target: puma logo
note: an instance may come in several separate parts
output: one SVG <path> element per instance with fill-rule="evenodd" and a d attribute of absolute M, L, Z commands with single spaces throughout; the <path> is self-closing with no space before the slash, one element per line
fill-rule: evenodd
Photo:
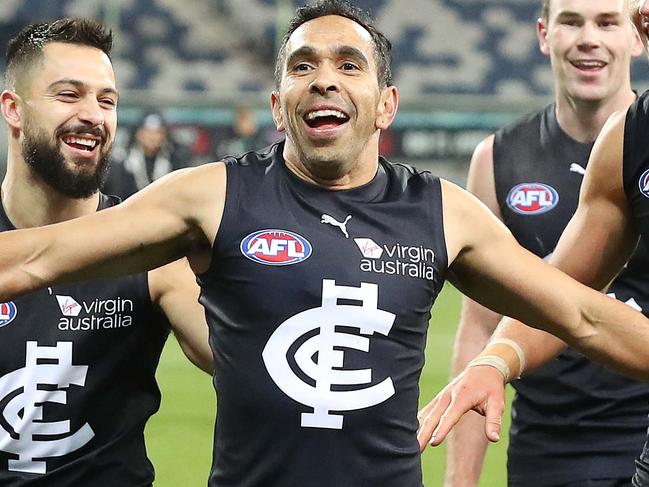
<path fill-rule="evenodd" d="M 569 170 L 571 171 L 569 172 L 574 172 L 583 176 L 584 174 L 585 176 L 586 169 L 580 165 L 576 163 L 572 163 Z"/>
<path fill-rule="evenodd" d="M 334 218 L 324 213 L 321 217 L 321 224 L 329 224 L 333 226 L 338 227 L 342 231 L 346 238 L 349 238 L 349 236 L 346 228 L 347 222 L 353 217 L 349 214 L 342 223 L 338 221 Z"/>

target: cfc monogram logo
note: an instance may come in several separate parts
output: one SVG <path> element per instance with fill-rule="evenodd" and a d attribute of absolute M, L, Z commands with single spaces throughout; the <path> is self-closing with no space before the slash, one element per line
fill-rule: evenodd
<path fill-rule="evenodd" d="M 43 459 L 62 456 L 78 449 L 88 443 L 94 437 L 94 432 L 87 423 L 71 435 L 70 421 L 58 421 L 48 422 L 43 416 L 43 403 L 66 404 L 67 396 L 65 389 L 73 385 L 84 386 L 88 366 L 72 365 L 72 342 L 59 342 L 56 347 L 39 347 L 36 342 L 27 342 L 25 367 L 10 373 L 0 378 L 0 403 L 3 407 L 0 416 L 0 451 L 17 455 L 18 459 L 8 459 L 8 469 L 12 471 L 42 474 L 46 473 L 46 463 Z"/>
<path fill-rule="evenodd" d="M 372 335 L 376 332 L 387 337 L 395 318 L 394 314 L 378 309 L 378 285 L 363 282 L 359 288 L 336 285 L 334 281 L 324 279 L 323 283 L 322 306 L 301 312 L 282 323 L 271 336 L 262 354 L 265 365 L 272 379 L 283 392 L 297 402 L 313 408 L 313 412 L 306 412 L 301 414 L 301 427 L 343 429 L 343 416 L 329 411 L 342 412 L 367 408 L 383 402 L 393 395 L 395 391 L 390 377 L 373 386 L 352 390 L 348 387 L 372 383 L 372 369 L 340 370 L 344 365 L 344 352 L 333 347 L 369 352 L 370 338 L 336 330 L 337 327 L 358 328 L 361 335 Z M 305 382 L 291 369 L 287 355 L 294 343 L 315 330 L 320 332 L 305 340 L 295 351 L 294 360 L 303 373 L 314 381 L 314 385 Z M 338 304 L 339 299 L 358 301 L 361 305 Z M 332 390 L 332 386 L 345 386 L 346 390 Z M 317 352 L 317 363 L 312 359 Z"/>

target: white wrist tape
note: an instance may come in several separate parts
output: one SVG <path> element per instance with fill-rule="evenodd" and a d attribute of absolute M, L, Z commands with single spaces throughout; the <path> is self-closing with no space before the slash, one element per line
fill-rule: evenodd
<path fill-rule="evenodd" d="M 510 379 L 510 370 L 505 360 L 500 357 L 496 355 L 480 355 L 468 363 L 466 368 L 469 368 L 482 365 L 490 366 L 497 369 L 504 377 L 505 382 L 508 382 Z"/>
<path fill-rule="evenodd" d="M 523 350 L 519 344 L 515 341 L 510 339 L 504 338 L 498 338 L 489 342 L 489 344 L 501 344 L 506 345 L 512 348 L 515 352 L 518 357 L 519 363 L 519 367 L 518 371 L 517 378 L 520 378 L 524 371 L 526 366 L 526 361 L 525 354 Z"/>

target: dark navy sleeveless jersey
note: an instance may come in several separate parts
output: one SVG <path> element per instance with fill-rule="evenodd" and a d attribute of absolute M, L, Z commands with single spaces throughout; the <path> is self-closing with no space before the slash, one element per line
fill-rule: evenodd
<path fill-rule="evenodd" d="M 416 440 L 419 381 L 431 307 L 444 282 L 447 260 L 442 218 L 440 181 L 429 174 L 380 159 L 378 174 L 368 185 L 344 191 L 329 191 L 307 184 L 285 169 L 282 144 L 227 161 L 227 194 L 223 218 L 216 239 L 210 271 L 199 277 L 215 356 L 215 386 L 218 393 L 214 461 L 209 485 L 221 487 L 346 487 L 379 486 L 421 487 L 422 483 L 419 448 Z"/>
<path fill-rule="evenodd" d="M 512 406 L 512 421 L 508 454 L 508 473 L 510 481 L 518 485 L 562 485 L 583 479 L 631 477 L 634 471 L 633 459 L 640 453 L 648 424 L 649 385 L 634 382 L 590 361 L 572 349 L 568 349 L 545 367 L 525 375 L 522 379 L 513 382 L 516 393 Z M 560 127 L 555 116 L 555 105 L 551 104 L 545 110 L 528 116 L 496 133 L 493 153 L 497 197 L 504 221 L 520 244 L 542 258 L 553 252 L 561 234 L 577 207 L 579 190 L 592 146 L 574 141 Z M 617 298 L 649 311 L 649 289 L 646 283 L 633 279 L 633 273 L 646 268 L 649 254 L 643 246 L 637 253 L 627 272 L 615 281 L 610 290 Z"/>
<path fill-rule="evenodd" d="M 152 485 L 154 473 L 146 454 L 143 435 L 145 422 L 159 408 L 160 396 L 154 374 L 169 329 L 150 301 L 147 274 L 53 286 L 0 304 L 0 431 L 0 485 L 4 487 L 136 487 Z M 0 210 L 0 229 L 4 231 L 14 229 L 5 212 Z M 113 205 L 116 200 L 102 195 L 100 208 Z"/>

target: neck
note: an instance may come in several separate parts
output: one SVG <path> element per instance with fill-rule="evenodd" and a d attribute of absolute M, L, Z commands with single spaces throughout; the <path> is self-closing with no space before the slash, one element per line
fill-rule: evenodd
<path fill-rule="evenodd" d="M 362 186 L 370 182 L 376 175 L 378 164 L 379 131 L 371 135 L 359 154 L 345 154 L 346 161 L 330 161 L 322 164 L 338 164 L 349 169 L 344 169 L 341 177 L 333 179 L 321 177 L 317 170 L 317 163 L 305 164 L 300 154 L 288 136 L 285 143 L 283 154 L 286 166 L 294 174 L 301 179 L 322 188 L 334 191 L 351 189 Z"/>
<path fill-rule="evenodd" d="M 99 193 L 94 194 L 88 198 L 84 199 L 71 198 L 62 194 L 48 185 L 38 176 L 33 174 L 23 159 L 19 149 L 10 140 L 9 145 L 6 176 L 2 184 L 2 204 L 9 219 L 18 228 L 27 228 L 41 226 L 60 222 L 96 212 L 99 202 Z"/>
<path fill-rule="evenodd" d="M 620 90 L 612 97 L 603 100 L 591 101 L 579 100 L 564 94 L 556 95 L 556 114 L 558 122 L 563 131 L 576 141 L 583 143 L 589 143 L 594 142 L 606 121 L 614 112 L 624 110 L 635 100 L 635 95 L 629 85 L 627 89 Z"/>

